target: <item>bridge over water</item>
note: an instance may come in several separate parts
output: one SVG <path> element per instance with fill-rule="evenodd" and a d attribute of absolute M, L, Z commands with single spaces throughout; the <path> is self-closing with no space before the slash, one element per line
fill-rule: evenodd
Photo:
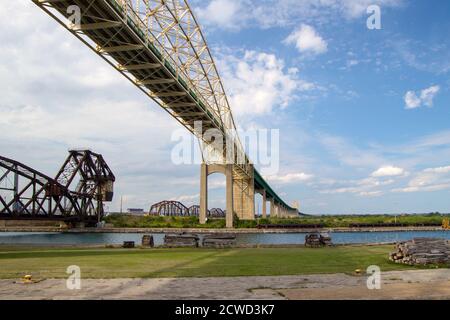
<path fill-rule="evenodd" d="M 228 100 L 217 69 L 199 25 L 187 1 L 181 0 L 31 0 L 130 81 L 145 94 L 157 103 L 175 119 L 201 141 L 205 152 L 215 157 L 206 157 L 201 167 L 200 222 L 205 223 L 208 204 L 207 183 L 209 175 L 218 171 L 226 175 L 226 226 L 233 227 L 233 214 L 242 219 L 255 219 L 255 193 L 261 193 L 263 197 L 262 216 L 267 214 L 266 203 L 271 202 L 271 216 L 282 216 L 297 215 L 299 210 L 291 207 L 281 199 L 254 167 L 241 144 Z M 223 148 L 217 148 L 205 134 L 209 130 L 215 130 L 223 135 Z M 202 128 L 198 129 L 197 123 L 201 123 Z"/>

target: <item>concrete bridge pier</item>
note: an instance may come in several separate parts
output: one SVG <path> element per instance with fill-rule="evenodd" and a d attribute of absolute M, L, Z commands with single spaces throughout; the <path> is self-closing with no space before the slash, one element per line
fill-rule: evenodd
<path fill-rule="evenodd" d="M 272 198 L 270 198 L 270 216 L 271 218 L 275 217 L 275 208 L 274 199 Z"/>
<path fill-rule="evenodd" d="M 261 194 L 262 196 L 262 218 L 267 218 L 267 194 L 265 189 L 257 189 L 259 190 L 255 190 L 255 192 Z"/>
<path fill-rule="evenodd" d="M 207 164 L 203 163 L 201 166 L 200 185 L 200 208 L 199 219 L 201 224 L 205 224 L 206 222 L 208 207 L 208 176 L 214 173 L 221 173 L 225 175 L 226 179 L 226 228 L 233 228 L 233 218 L 235 214 L 239 219 L 248 220 L 255 220 L 255 207 L 254 198 L 255 194 L 253 177 L 250 179 L 245 179 L 233 175 L 233 164 Z"/>
<path fill-rule="evenodd" d="M 262 212 L 262 218 L 267 218 L 267 203 L 266 192 L 264 189 L 262 192 L 263 199 Z"/>

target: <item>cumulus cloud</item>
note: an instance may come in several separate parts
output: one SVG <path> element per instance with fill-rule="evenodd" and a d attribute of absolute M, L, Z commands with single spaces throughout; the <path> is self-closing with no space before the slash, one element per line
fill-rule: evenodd
<path fill-rule="evenodd" d="M 405 170 L 403 168 L 392 166 L 383 166 L 378 169 L 371 174 L 372 177 L 386 177 L 401 176 L 405 174 Z"/>
<path fill-rule="evenodd" d="M 264 177 L 268 180 L 272 182 L 283 184 L 287 184 L 294 183 L 303 182 L 311 180 L 313 176 L 314 175 L 301 172 L 299 173 L 290 173 L 283 175 L 277 175 Z"/>
<path fill-rule="evenodd" d="M 420 96 L 419 96 L 413 91 L 407 91 L 407 92 L 404 97 L 405 104 L 405 108 L 408 109 L 413 109 L 418 108 L 422 105 L 424 105 L 428 107 L 432 107 L 433 105 L 433 100 L 436 95 L 440 90 L 440 86 L 436 85 L 435 85 L 422 90 L 421 89 Z"/>
<path fill-rule="evenodd" d="M 429 173 L 443 174 L 450 173 L 450 166 L 444 166 L 446 167 L 441 167 L 431 168 L 425 169 L 424 172 Z"/>
<path fill-rule="evenodd" d="M 447 189 L 450 189 L 450 166 L 446 166 L 440 167 L 427 168 L 416 174 L 415 174 L 406 187 L 393 189 L 392 191 L 397 192 L 416 192 L 423 191 L 427 192 L 436 191 Z"/>
<path fill-rule="evenodd" d="M 299 28 L 293 31 L 283 42 L 288 45 L 293 45 L 297 48 L 300 53 L 310 53 L 315 55 L 322 54 L 326 52 L 328 47 L 327 43 L 316 31 L 311 25 L 302 24 Z"/>
<path fill-rule="evenodd" d="M 439 92 L 440 88 L 439 86 L 435 85 L 421 91 L 421 95 L 420 98 L 424 105 L 430 107 L 434 106 L 433 105 L 433 100 L 436 94 Z"/>
<path fill-rule="evenodd" d="M 413 91 L 409 91 L 405 94 L 404 98 L 406 109 L 413 109 L 418 107 L 421 105 L 421 101 L 419 97 L 417 97 L 416 93 Z"/>
<path fill-rule="evenodd" d="M 296 96 L 298 92 L 314 90 L 315 84 L 299 79 L 297 69 L 293 68 L 286 70 L 283 60 L 278 58 L 273 54 L 263 52 L 251 51 L 245 51 L 244 56 L 226 55 L 219 56 L 218 61 L 224 83 L 230 98 L 230 103 L 234 114 L 238 115 L 261 115 L 269 113 L 276 107 L 282 108 L 286 108 L 289 104 Z"/>
<path fill-rule="evenodd" d="M 245 19 L 242 19 L 242 6 L 240 1 L 218 0 L 213 0 L 205 7 L 198 7 L 195 11 L 200 20 L 204 23 L 208 25 L 215 25 L 222 28 L 229 29 L 235 29 L 240 28 L 241 24 L 245 22 Z"/>

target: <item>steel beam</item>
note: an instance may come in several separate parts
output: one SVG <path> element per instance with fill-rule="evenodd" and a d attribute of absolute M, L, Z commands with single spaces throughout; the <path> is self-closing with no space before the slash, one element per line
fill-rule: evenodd
<path fill-rule="evenodd" d="M 145 49 L 143 45 L 135 44 L 131 44 L 129 45 L 123 45 L 117 46 L 103 47 L 99 46 L 97 47 L 97 51 L 100 53 L 112 53 L 129 51 L 133 51 Z"/>
<path fill-rule="evenodd" d="M 139 85 L 147 85 L 164 84 L 168 84 L 177 82 L 174 80 L 176 79 L 153 79 L 149 80 L 140 80 L 136 82 Z"/>
<path fill-rule="evenodd" d="M 89 31 L 103 29 L 119 27 L 123 25 L 123 23 L 118 21 L 109 21 L 105 22 L 93 23 L 77 25 L 75 24 L 70 25 L 70 29 L 74 31 Z"/>
<path fill-rule="evenodd" d="M 145 63 L 143 64 L 125 65 L 119 65 L 118 68 L 125 71 L 125 70 L 129 71 L 140 70 L 154 69 L 158 69 L 162 67 L 160 64 L 152 63 Z"/>

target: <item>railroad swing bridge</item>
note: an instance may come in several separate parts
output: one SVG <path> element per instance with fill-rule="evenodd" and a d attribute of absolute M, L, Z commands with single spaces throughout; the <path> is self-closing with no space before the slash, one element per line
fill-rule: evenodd
<path fill-rule="evenodd" d="M 116 178 L 101 155 L 88 150 L 71 150 L 54 179 L 17 161 L 0 156 L 0 219 L 52 219 L 75 223 L 82 222 L 89 225 L 95 224 L 104 216 L 103 203 L 112 201 L 113 195 L 113 185 Z"/>
<path fill-rule="evenodd" d="M 199 219 L 202 224 L 206 222 L 208 203 L 207 183 L 209 174 L 220 172 L 226 175 L 226 227 L 232 227 L 234 214 L 241 219 L 255 219 L 255 191 L 263 195 L 263 216 L 265 216 L 267 199 L 271 204 L 271 214 L 279 216 L 298 215 L 298 210 L 287 205 L 273 190 L 254 167 L 241 144 L 228 100 L 215 64 L 200 27 L 186 0 L 31 0 L 82 42 L 124 76 L 146 95 L 157 103 L 177 121 L 198 138 L 206 155 L 201 168 L 201 183 Z M 205 133 L 209 130 L 215 130 L 223 135 L 222 149 L 213 143 L 210 136 Z M 202 123 L 201 130 L 196 129 L 194 123 Z M 79 15 L 74 14 L 73 8 L 78 8 Z M 231 162 L 227 156 L 232 155 Z"/>

